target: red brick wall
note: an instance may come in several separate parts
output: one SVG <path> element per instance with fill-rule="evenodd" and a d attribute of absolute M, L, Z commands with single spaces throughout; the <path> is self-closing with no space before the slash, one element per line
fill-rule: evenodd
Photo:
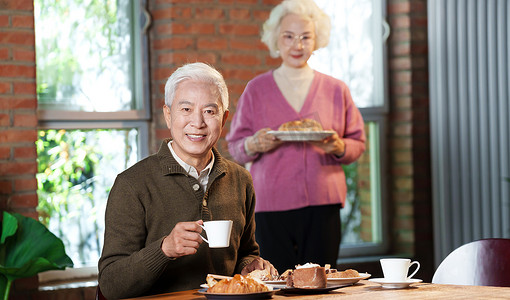
<path fill-rule="evenodd" d="M 37 117 L 36 110 L 37 106 L 35 76 L 35 46 L 33 11 L 33 2 L 29 0 L 0 1 L 0 210 L 15 211 L 29 216 L 36 217 L 35 207 L 37 206 L 37 183 L 35 177 L 37 169 L 35 142 L 37 138 Z"/>
<path fill-rule="evenodd" d="M 427 18 L 427 0 L 388 0 L 388 21 L 392 29 L 388 45 L 388 57 L 390 92 L 389 154 L 390 168 L 392 179 L 388 185 L 389 189 L 391 227 L 391 252 L 417 258 L 421 263 L 420 278 L 430 281 L 433 274 L 433 253 L 431 188 L 430 171 L 429 108 Z"/>
<path fill-rule="evenodd" d="M 412 162 L 412 118 L 413 114 L 412 107 L 412 69 L 410 15 L 410 1 L 389 1 L 388 10 L 388 21 L 392 30 L 389 40 L 389 50 L 390 96 L 390 104 L 391 110 L 389 132 L 390 137 L 389 144 L 392 150 L 389 158 L 391 162 L 390 170 L 393 177 L 390 188 L 392 202 L 390 211 L 393 216 L 392 223 L 393 229 L 391 233 L 395 243 L 392 250 L 398 253 L 414 253 L 414 238 L 413 231 L 415 226 L 412 222 L 413 210 L 412 204 L 413 196 L 413 186 L 412 177 L 414 172 Z"/>

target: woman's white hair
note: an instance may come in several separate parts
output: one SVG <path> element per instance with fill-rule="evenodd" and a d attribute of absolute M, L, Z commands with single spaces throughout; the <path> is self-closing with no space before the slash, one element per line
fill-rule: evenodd
<path fill-rule="evenodd" d="M 229 101 L 228 88 L 222 75 L 214 68 L 207 64 L 198 62 L 194 63 L 186 64 L 178 68 L 168 79 L 165 85 L 165 102 L 166 106 L 171 107 L 173 101 L 175 96 L 175 92 L 179 84 L 180 83 L 186 80 L 193 80 L 214 85 L 217 89 L 217 96 L 220 97 L 222 104 L 223 112 L 228 111 L 229 105 Z"/>
<path fill-rule="evenodd" d="M 279 56 L 278 48 L 277 44 L 281 22 L 284 17 L 289 14 L 294 14 L 310 18 L 315 26 L 315 35 L 316 37 L 315 50 L 319 49 L 328 45 L 329 41 L 331 26 L 331 22 L 329 16 L 320 9 L 313 0 L 286 0 L 273 8 L 269 17 L 263 25 L 261 41 L 267 45 L 269 49 L 271 57 L 275 58 Z"/>

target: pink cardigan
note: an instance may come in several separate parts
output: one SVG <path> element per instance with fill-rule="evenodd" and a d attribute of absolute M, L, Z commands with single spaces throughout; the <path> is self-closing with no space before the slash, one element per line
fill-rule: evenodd
<path fill-rule="evenodd" d="M 231 124 L 230 131 L 226 137 L 231 155 L 240 163 L 254 162 L 250 169 L 254 183 L 256 199 L 256 212 L 284 211 L 311 206 L 345 203 L 347 189 L 342 164 L 350 164 L 359 158 L 365 150 L 364 122 L 359 111 L 352 100 L 348 87 L 344 82 L 316 71 L 308 94 L 300 113 L 296 112 L 286 100 L 278 88 L 271 70 L 256 77 L 248 83 L 245 90 L 240 98 Z M 325 130 L 335 130 L 346 144 L 345 154 L 341 157 L 326 154 L 320 149 L 305 142 L 286 142 L 276 149 L 269 152 L 248 156 L 244 148 L 244 140 L 260 129 L 268 127 L 275 130 L 284 122 L 304 118 L 311 118 L 319 121 Z"/>

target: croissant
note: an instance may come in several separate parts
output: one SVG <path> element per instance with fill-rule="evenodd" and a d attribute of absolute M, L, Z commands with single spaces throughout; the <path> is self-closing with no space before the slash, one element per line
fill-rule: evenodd
<path fill-rule="evenodd" d="M 238 274 L 236 274 L 233 278 L 223 279 L 218 282 L 208 289 L 207 293 L 213 293 L 236 294 L 243 294 L 261 292 L 269 291 L 269 289 L 266 285 L 251 278 Z"/>

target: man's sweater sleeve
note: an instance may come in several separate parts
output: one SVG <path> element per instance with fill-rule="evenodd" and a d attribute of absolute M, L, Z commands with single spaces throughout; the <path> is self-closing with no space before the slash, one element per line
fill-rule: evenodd
<path fill-rule="evenodd" d="M 109 299 L 114 299 L 130 297 L 138 295 L 149 289 L 171 259 L 164 255 L 161 249 L 162 238 L 145 246 L 146 231 L 144 211 L 138 195 L 134 192 L 130 184 L 119 175 L 113 186 L 108 199 L 105 218 L 105 234 L 103 252 L 99 262 L 99 284 L 104 295 Z"/>

